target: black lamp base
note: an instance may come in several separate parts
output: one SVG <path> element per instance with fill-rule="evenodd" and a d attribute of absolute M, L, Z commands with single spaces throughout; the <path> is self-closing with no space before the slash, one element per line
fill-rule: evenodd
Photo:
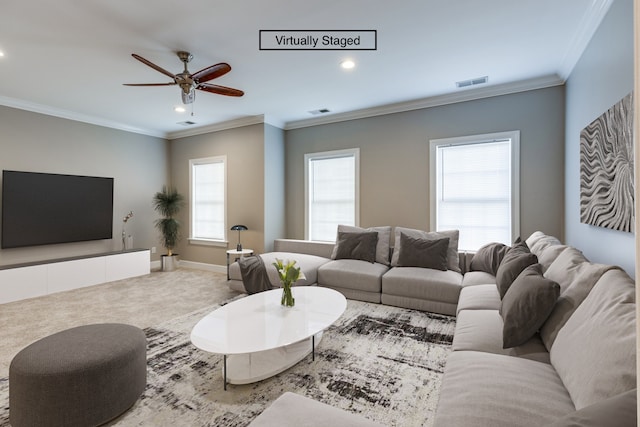
<path fill-rule="evenodd" d="M 236 250 L 239 252 L 242 251 L 242 245 L 239 243 L 238 242 Z"/>

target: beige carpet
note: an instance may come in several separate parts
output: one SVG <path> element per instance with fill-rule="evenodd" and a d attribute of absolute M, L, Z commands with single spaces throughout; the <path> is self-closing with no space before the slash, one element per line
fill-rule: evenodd
<path fill-rule="evenodd" d="M 225 300 L 239 294 L 228 288 L 225 274 L 186 269 L 179 269 L 173 272 L 155 272 L 141 277 L 113 282 L 6 304 L 0 304 L 0 322 L 2 333 L 0 352 L 0 378 L 8 377 L 10 361 L 16 353 L 29 344 L 43 337 L 64 329 L 89 323 L 116 322 L 127 323 L 143 328 L 149 327 Z"/>

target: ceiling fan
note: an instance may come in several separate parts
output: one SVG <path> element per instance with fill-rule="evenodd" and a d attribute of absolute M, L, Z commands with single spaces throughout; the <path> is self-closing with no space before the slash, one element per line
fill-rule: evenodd
<path fill-rule="evenodd" d="M 192 104 L 195 98 L 195 89 L 201 90 L 216 94 L 239 97 L 244 95 L 244 91 L 228 87 L 206 83 L 227 73 L 231 70 L 231 66 L 226 63 L 219 63 L 205 68 L 195 73 L 191 74 L 188 70 L 187 65 L 193 57 L 189 52 L 180 51 L 176 54 L 184 64 L 184 70 L 180 73 L 174 74 L 136 54 L 132 54 L 133 57 L 141 62 L 173 79 L 173 82 L 165 83 L 123 84 L 127 86 L 160 86 L 179 85 L 181 89 L 182 101 L 185 104 Z"/>

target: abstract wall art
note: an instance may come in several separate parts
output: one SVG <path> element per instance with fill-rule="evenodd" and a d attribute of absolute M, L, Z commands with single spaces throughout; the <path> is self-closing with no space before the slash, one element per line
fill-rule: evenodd
<path fill-rule="evenodd" d="M 634 160 L 633 137 L 633 93 L 630 93 L 582 130 L 580 136 L 580 219 L 582 223 L 627 232 L 633 232 L 634 214 Z"/>

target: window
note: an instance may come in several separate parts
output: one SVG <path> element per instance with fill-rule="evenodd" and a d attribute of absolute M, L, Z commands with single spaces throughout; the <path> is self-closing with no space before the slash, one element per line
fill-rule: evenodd
<path fill-rule="evenodd" d="M 510 244 L 519 233 L 519 131 L 434 140 L 430 141 L 431 220 L 432 229 L 439 230 L 460 229 L 459 248 L 463 250 L 476 250 L 486 243 L 499 242 Z"/>
<path fill-rule="evenodd" d="M 190 160 L 191 221 L 190 240 L 196 243 L 226 243 L 226 156 Z"/>
<path fill-rule="evenodd" d="M 359 149 L 349 149 L 336 151 L 309 154 L 305 154 L 305 238 L 310 240 L 323 241 L 335 241 L 338 224 L 349 225 L 358 225 L 359 209 Z"/>

